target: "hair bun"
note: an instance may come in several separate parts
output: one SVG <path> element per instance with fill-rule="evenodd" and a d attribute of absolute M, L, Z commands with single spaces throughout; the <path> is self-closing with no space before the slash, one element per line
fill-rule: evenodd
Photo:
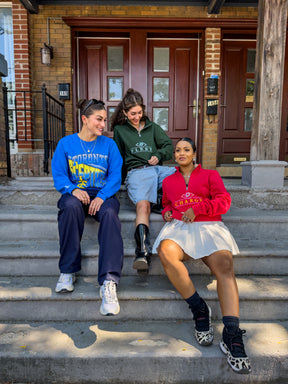
<path fill-rule="evenodd" d="M 133 88 L 129 88 L 126 93 L 127 94 L 135 93 L 134 89 Z"/>
<path fill-rule="evenodd" d="M 82 107 L 83 109 L 83 105 L 88 101 L 85 99 L 81 99 L 77 102 L 76 107 L 81 109 Z"/>

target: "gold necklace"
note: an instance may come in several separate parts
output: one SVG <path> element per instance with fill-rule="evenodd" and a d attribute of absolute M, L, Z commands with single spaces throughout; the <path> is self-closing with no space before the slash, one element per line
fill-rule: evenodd
<path fill-rule="evenodd" d="M 85 146 L 87 145 L 83 144 L 88 142 L 83 141 L 80 137 L 80 141 L 82 148 L 86 154 L 89 153 L 93 153 L 94 150 L 96 145 L 97 139 L 94 140 L 94 144 L 92 148 L 88 148 L 88 146 L 86 150 Z"/>

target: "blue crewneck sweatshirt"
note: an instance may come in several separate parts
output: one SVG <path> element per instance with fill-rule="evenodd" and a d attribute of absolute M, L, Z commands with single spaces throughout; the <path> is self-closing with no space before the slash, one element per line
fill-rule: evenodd
<path fill-rule="evenodd" d="M 114 195 L 120 189 L 121 183 L 121 178 L 122 158 L 115 142 L 111 139 L 104 136 L 98 136 L 96 140 L 91 142 L 82 141 L 79 137 L 77 133 L 62 138 L 59 142 L 55 151 L 52 161 L 52 172 L 55 188 L 62 194 L 69 193 L 70 195 L 75 188 L 86 190 L 90 196 L 97 196 L 104 200 Z"/>

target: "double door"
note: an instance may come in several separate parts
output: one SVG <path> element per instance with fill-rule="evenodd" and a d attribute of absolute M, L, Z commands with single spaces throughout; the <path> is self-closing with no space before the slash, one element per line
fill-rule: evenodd
<path fill-rule="evenodd" d="M 200 38 L 165 38 L 149 37 L 149 33 L 141 34 L 141 41 L 138 45 L 135 36 L 127 36 L 110 38 L 100 37 L 78 37 L 77 66 L 77 98 L 96 98 L 104 101 L 107 109 L 108 119 L 105 135 L 113 137 L 110 124 L 111 116 L 127 90 L 131 87 L 141 92 L 143 96 L 149 118 L 160 125 L 174 141 L 185 136 L 189 137 L 197 142 L 200 123 L 199 119 L 200 113 L 199 97 L 200 89 L 199 75 L 200 71 L 199 56 Z M 79 129 L 79 121 L 76 129 Z"/>

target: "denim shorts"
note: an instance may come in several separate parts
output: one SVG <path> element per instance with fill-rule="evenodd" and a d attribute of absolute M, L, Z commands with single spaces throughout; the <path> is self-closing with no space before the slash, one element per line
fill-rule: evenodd
<path fill-rule="evenodd" d="M 168 176 L 172 174 L 176 171 L 175 167 L 163 166 L 157 166 L 148 166 L 144 168 L 133 169 L 128 172 L 125 183 L 128 193 L 130 200 L 135 204 L 143 199 L 152 203 L 157 203 L 157 190 L 161 188 L 163 180 Z"/>

